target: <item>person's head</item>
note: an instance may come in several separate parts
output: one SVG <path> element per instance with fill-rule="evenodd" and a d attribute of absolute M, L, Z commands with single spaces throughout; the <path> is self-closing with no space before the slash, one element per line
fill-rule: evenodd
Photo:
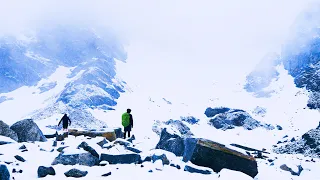
<path fill-rule="evenodd" d="M 131 113 L 131 109 L 127 109 L 127 113 Z"/>

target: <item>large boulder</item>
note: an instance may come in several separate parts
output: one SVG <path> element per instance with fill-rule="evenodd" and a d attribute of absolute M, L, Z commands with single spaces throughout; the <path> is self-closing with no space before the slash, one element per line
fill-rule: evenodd
<path fill-rule="evenodd" d="M 256 176 L 258 172 L 256 160 L 251 156 L 249 156 L 229 148 L 225 147 L 225 145 L 214 142 L 206 139 L 202 139 L 189 137 L 180 137 L 179 132 L 169 131 L 168 132 L 166 128 L 162 130 L 160 139 L 155 149 L 162 149 L 173 153 L 178 156 L 183 156 L 183 161 L 186 162 L 191 161 L 195 165 L 207 167 L 211 168 L 214 172 L 220 172 L 224 168 L 242 172 L 252 177 Z"/>
<path fill-rule="evenodd" d="M 162 149 L 173 153 L 177 156 L 182 156 L 184 152 L 185 147 L 184 144 L 184 140 L 179 132 L 175 132 L 174 130 L 170 129 L 164 128 L 161 133 L 160 139 L 157 145 L 156 144 L 156 149 Z"/>
<path fill-rule="evenodd" d="M 10 174 L 8 170 L 6 165 L 0 165 L 0 180 L 10 180 Z"/>
<path fill-rule="evenodd" d="M 163 122 L 162 122 L 158 120 L 154 122 L 152 129 L 156 134 L 161 135 L 162 130 L 165 128 L 170 129 L 174 129 L 172 130 L 177 131 L 183 136 L 192 136 L 193 134 L 188 126 L 185 124 L 180 120 L 174 120 L 170 119 L 170 120 Z"/>
<path fill-rule="evenodd" d="M 237 109 L 233 109 L 222 107 L 218 108 L 207 108 L 205 112 L 206 116 L 212 119 L 209 120 L 209 125 L 213 126 L 217 129 L 227 130 L 229 129 L 233 129 L 236 127 L 242 127 L 247 130 L 251 130 L 260 127 L 264 128 L 268 130 L 272 130 L 275 128 L 271 125 L 262 123 L 252 118 L 251 115 L 243 110 Z"/>
<path fill-rule="evenodd" d="M 16 141 L 18 141 L 18 135 L 14 131 L 10 129 L 9 125 L 8 125 L 1 120 L 0 121 L 0 134 L 1 136 L 5 136 L 10 138 Z"/>
<path fill-rule="evenodd" d="M 47 141 L 46 137 L 44 136 L 42 132 L 37 125 L 32 119 L 24 119 L 13 124 L 10 128 L 11 129 L 18 134 L 18 142 L 39 141 L 43 142 Z"/>
<path fill-rule="evenodd" d="M 83 148 L 83 149 L 91 154 L 96 157 L 99 158 L 99 155 L 95 149 L 90 146 L 85 142 L 83 142 L 78 146 L 78 150 L 79 148 Z"/>
<path fill-rule="evenodd" d="M 194 164 L 200 166 L 208 167 L 212 169 L 212 170 L 216 172 L 220 172 L 224 168 L 245 173 L 253 178 L 258 174 L 257 163 L 255 159 L 251 156 L 249 156 L 229 148 L 224 145 L 205 139 L 198 139 L 195 145 L 193 145 L 194 149 L 189 149 L 189 154 L 188 152 L 189 157 L 185 157 L 185 160 L 190 160 Z"/>
<path fill-rule="evenodd" d="M 78 150 L 78 153 L 75 149 L 74 152 L 70 153 L 64 152 L 64 151 L 57 156 L 52 163 L 52 165 L 62 164 L 65 165 L 75 165 L 77 164 L 87 166 L 94 166 L 99 164 L 99 159 L 95 156 L 94 156 L 90 153 L 87 152 L 83 150 Z"/>

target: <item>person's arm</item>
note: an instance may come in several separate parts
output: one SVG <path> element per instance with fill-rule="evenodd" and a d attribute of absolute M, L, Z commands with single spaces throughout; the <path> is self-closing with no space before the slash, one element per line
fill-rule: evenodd
<path fill-rule="evenodd" d="M 62 117 L 58 124 L 58 127 L 60 125 L 63 119 Z"/>
<path fill-rule="evenodd" d="M 133 129 L 133 117 L 130 113 L 130 124 Z"/>
<path fill-rule="evenodd" d="M 71 121 L 69 117 L 68 116 L 69 126 L 71 125 Z"/>

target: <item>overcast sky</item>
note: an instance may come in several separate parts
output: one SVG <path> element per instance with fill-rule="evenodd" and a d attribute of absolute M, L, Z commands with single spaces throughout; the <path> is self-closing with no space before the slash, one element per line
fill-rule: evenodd
<path fill-rule="evenodd" d="M 279 51 L 281 45 L 290 32 L 290 27 L 297 16 L 312 0 L 267 0 L 263 1 L 251 0 L 158 0 L 142 0 L 90 1 L 9 1 L 2 0 L 0 7 L 0 34 L 18 32 L 24 28 L 42 26 L 44 22 L 52 24 L 79 24 L 87 26 L 99 25 L 111 27 L 116 31 L 118 36 L 128 42 L 128 65 L 125 70 L 127 74 L 120 74 L 129 81 L 144 84 L 145 88 L 151 90 L 159 89 L 164 86 L 175 88 L 187 88 L 191 86 L 203 85 L 203 82 L 227 80 L 235 82 L 246 75 L 267 53 Z M 178 82 L 182 85 L 177 86 Z"/>

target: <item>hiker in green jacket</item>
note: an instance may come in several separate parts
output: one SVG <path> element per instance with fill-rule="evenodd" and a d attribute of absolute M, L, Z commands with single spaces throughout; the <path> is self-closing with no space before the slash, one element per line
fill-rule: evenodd
<path fill-rule="evenodd" d="M 126 134 L 128 131 L 128 137 L 130 137 L 130 132 L 133 127 L 133 119 L 132 114 L 129 113 L 131 113 L 131 109 L 127 109 L 127 112 L 122 114 L 122 124 L 124 128 L 124 139 L 126 138 Z"/>

